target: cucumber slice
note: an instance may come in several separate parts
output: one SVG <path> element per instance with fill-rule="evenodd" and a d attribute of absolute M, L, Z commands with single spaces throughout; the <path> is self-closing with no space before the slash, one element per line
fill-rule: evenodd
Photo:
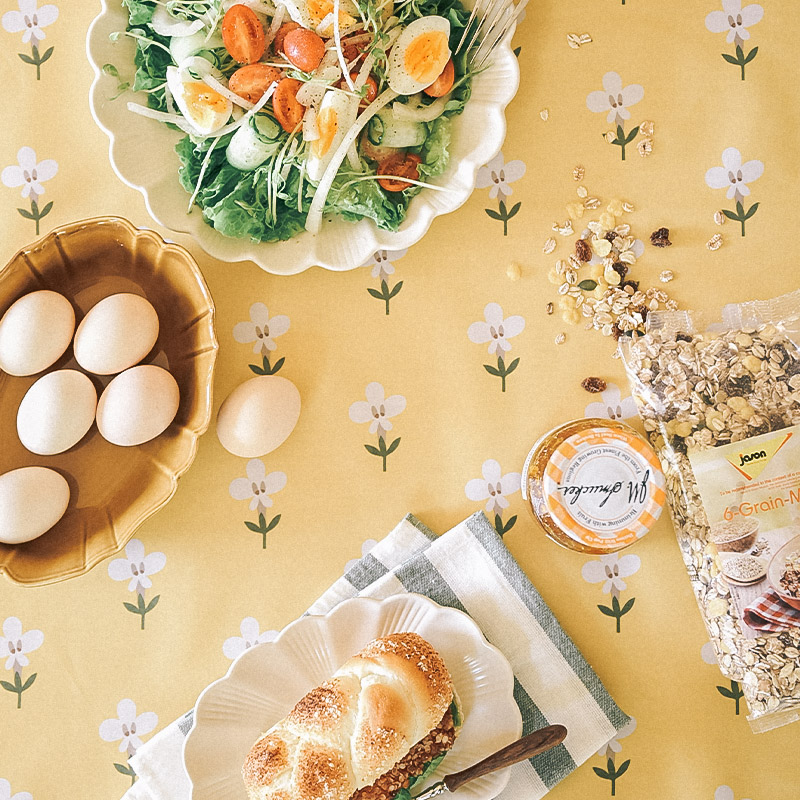
<path fill-rule="evenodd" d="M 176 65 L 180 65 L 184 60 L 191 56 L 196 55 L 202 51 L 211 50 L 224 46 L 221 36 L 216 34 L 211 36 L 207 42 L 205 30 L 189 36 L 174 36 L 170 38 L 169 49 L 171 54 Z"/>
<path fill-rule="evenodd" d="M 398 120 L 389 108 L 384 108 L 370 121 L 367 131 L 367 135 L 371 144 L 383 147 L 404 148 L 420 146 L 427 138 L 427 127 L 422 123 L 403 120 Z"/>
<path fill-rule="evenodd" d="M 263 114 L 257 114 L 251 121 L 255 131 L 256 135 L 266 143 L 275 142 L 279 137 L 282 130 L 276 121 Z"/>
<path fill-rule="evenodd" d="M 268 118 L 256 116 L 251 120 L 249 124 L 245 124 L 236 131 L 226 149 L 226 157 L 229 163 L 238 170 L 249 171 L 259 166 L 278 151 L 280 142 L 265 135 L 264 131 L 272 131 L 267 125 L 272 124 L 276 130 L 277 125 Z"/>

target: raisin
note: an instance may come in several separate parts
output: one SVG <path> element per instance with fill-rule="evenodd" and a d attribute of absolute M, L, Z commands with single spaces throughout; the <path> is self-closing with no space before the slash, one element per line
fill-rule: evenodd
<path fill-rule="evenodd" d="M 667 247 L 672 245 L 672 243 L 669 239 L 669 229 L 665 227 L 660 227 L 650 235 L 650 240 L 652 245 L 658 247 Z"/>
<path fill-rule="evenodd" d="M 590 393 L 602 393 L 607 387 L 607 382 L 601 378 L 597 377 L 586 377 L 581 383 L 582 388 Z"/>
<path fill-rule="evenodd" d="M 590 245 L 585 239 L 578 239 L 575 244 L 575 250 L 578 260 L 585 263 L 591 260 L 593 253 Z"/>

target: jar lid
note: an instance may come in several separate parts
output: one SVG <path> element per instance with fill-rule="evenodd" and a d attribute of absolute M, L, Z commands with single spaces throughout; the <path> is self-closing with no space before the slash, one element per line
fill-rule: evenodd
<path fill-rule="evenodd" d="M 561 441 L 551 453 L 542 477 L 544 501 L 552 520 L 567 536 L 585 546 L 602 550 L 616 550 L 633 543 L 646 534 L 658 518 L 665 502 L 664 477 L 655 453 L 645 440 L 634 431 L 622 426 L 608 427 L 595 425 L 573 433 Z"/>

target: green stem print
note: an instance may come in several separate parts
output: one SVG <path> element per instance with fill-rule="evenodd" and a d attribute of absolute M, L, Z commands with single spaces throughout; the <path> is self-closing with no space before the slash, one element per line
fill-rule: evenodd
<path fill-rule="evenodd" d="M 745 81 L 745 66 L 749 63 L 756 57 L 758 50 L 758 46 L 755 47 L 745 55 L 741 46 L 737 43 L 736 48 L 736 54 L 735 56 L 725 53 L 721 54 L 723 59 L 729 63 L 740 67 L 741 73 L 741 80 Z"/>
<path fill-rule="evenodd" d="M 387 472 L 387 457 L 397 449 L 401 440 L 400 436 L 387 447 L 385 439 L 383 436 L 379 436 L 377 447 L 372 445 L 366 444 L 364 446 L 369 453 L 382 459 L 382 471 Z"/>
<path fill-rule="evenodd" d="M 617 588 L 613 588 L 611 606 L 607 606 L 599 604 L 597 607 L 604 615 L 614 618 L 616 621 L 616 632 L 621 633 L 621 618 L 631 610 L 635 602 L 635 598 L 630 598 L 624 605 L 620 606 Z"/>
<path fill-rule="evenodd" d="M 40 69 L 42 64 L 49 60 L 53 53 L 54 47 L 50 47 L 41 55 L 35 42 L 31 46 L 32 52 L 30 56 L 23 53 L 18 53 L 18 57 L 24 62 L 36 67 L 36 77 L 37 81 L 40 80 Z"/>
<path fill-rule="evenodd" d="M 23 683 L 21 676 L 21 672 L 15 671 L 13 684 L 7 681 L 0 681 L 0 685 L 4 689 L 17 695 L 17 709 L 21 708 L 21 703 L 22 693 L 28 689 L 34 682 L 38 673 L 32 673 Z"/>
<path fill-rule="evenodd" d="M 495 515 L 495 529 L 501 537 L 513 528 L 517 520 L 517 515 L 513 515 L 507 522 L 503 522 L 501 514 L 497 513 Z"/>
<path fill-rule="evenodd" d="M 279 523 L 281 518 L 281 514 L 276 515 L 267 523 L 264 513 L 260 511 L 258 519 L 258 524 L 248 521 L 243 522 L 250 531 L 261 534 L 262 538 L 262 549 L 266 549 L 267 545 L 267 534 L 273 530 Z"/>
<path fill-rule="evenodd" d="M 157 595 L 151 599 L 149 603 L 145 604 L 143 589 L 137 595 L 137 604 L 126 602 L 122 603 L 129 612 L 140 616 L 141 620 L 140 630 L 145 630 L 145 615 L 155 608 L 159 601 L 161 595 Z"/>
<path fill-rule="evenodd" d="M 737 200 L 735 212 L 727 209 L 723 209 L 723 214 L 729 219 L 740 222 L 741 226 L 741 236 L 745 238 L 745 222 L 755 214 L 760 204 L 759 202 L 756 202 L 745 211 L 742 202 Z"/>
<path fill-rule="evenodd" d="M 486 214 L 491 218 L 503 222 L 503 235 L 507 237 L 508 229 L 508 221 L 518 214 L 521 206 L 521 202 L 516 202 L 509 210 L 504 201 L 502 198 L 499 202 L 499 210 L 497 211 L 488 208 L 484 209 Z"/>
<path fill-rule="evenodd" d="M 403 284 L 403 280 L 400 281 L 390 290 L 385 279 L 381 280 L 381 290 L 379 291 L 373 288 L 368 288 L 367 290 L 372 297 L 381 300 L 385 303 L 385 313 L 388 317 L 390 313 L 390 300 L 396 296 L 401 291 Z"/>
<path fill-rule="evenodd" d="M 114 767 L 118 772 L 131 778 L 131 786 L 135 783 L 137 779 L 137 775 L 135 771 L 132 766 L 128 763 L 126 764 L 114 763 Z"/>
<path fill-rule="evenodd" d="M 48 202 L 41 210 L 39 207 L 36 199 L 31 199 L 31 207 L 30 211 L 23 208 L 17 208 L 18 213 L 25 218 L 35 222 L 36 235 L 38 236 L 40 232 L 40 220 L 51 212 L 53 205 L 53 201 Z"/>
<path fill-rule="evenodd" d="M 639 126 L 635 126 L 631 131 L 626 134 L 622 125 L 623 124 L 617 124 L 616 131 L 616 137 L 610 142 L 621 147 L 621 160 L 626 161 L 625 149 L 628 144 L 630 144 L 639 132 Z"/>
<path fill-rule="evenodd" d="M 498 356 L 497 361 L 497 367 L 485 364 L 483 366 L 488 373 L 501 379 L 501 391 L 506 392 L 506 377 L 515 371 L 521 358 L 515 358 L 507 367 L 502 356 Z"/>
<path fill-rule="evenodd" d="M 599 767 L 593 767 L 593 771 L 601 778 L 610 782 L 610 795 L 613 797 L 616 793 L 616 781 L 628 770 L 630 763 L 630 759 L 626 760 L 617 768 L 613 757 L 608 757 L 605 770 Z"/>
<path fill-rule="evenodd" d="M 719 693 L 726 698 L 733 699 L 735 703 L 735 714 L 740 715 L 740 701 L 744 694 L 738 682 L 734 680 L 730 680 L 730 688 L 718 685 L 716 687 Z"/>
<path fill-rule="evenodd" d="M 262 366 L 250 364 L 249 367 L 256 375 L 274 375 L 281 369 L 285 362 L 285 357 L 282 357 L 277 360 L 274 365 L 270 364 L 269 356 L 265 354 L 262 357 Z"/>

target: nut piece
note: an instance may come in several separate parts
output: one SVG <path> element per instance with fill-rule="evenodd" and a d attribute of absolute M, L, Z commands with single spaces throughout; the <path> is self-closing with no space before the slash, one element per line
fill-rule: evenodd
<path fill-rule="evenodd" d="M 650 235 L 650 241 L 653 246 L 660 247 L 667 247 L 672 245 L 672 243 L 669 239 L 669 229 L 665 227 L 661 227 Z"/>
<path fill-rule="evenodd" d="M 607 387 L 607 383 L 604 379 L 597 377 L 587 377 L 580 383 L 583 389 L 590 393 L 602 393 Z"/>
<path fill-rule="evenodd" d="M 584 239 L 578 239 L 575 244 L 575 255 L 579 261 L 585 263 L 590 261 L 593 255 L 592 248 L 590 244 Z"/>

